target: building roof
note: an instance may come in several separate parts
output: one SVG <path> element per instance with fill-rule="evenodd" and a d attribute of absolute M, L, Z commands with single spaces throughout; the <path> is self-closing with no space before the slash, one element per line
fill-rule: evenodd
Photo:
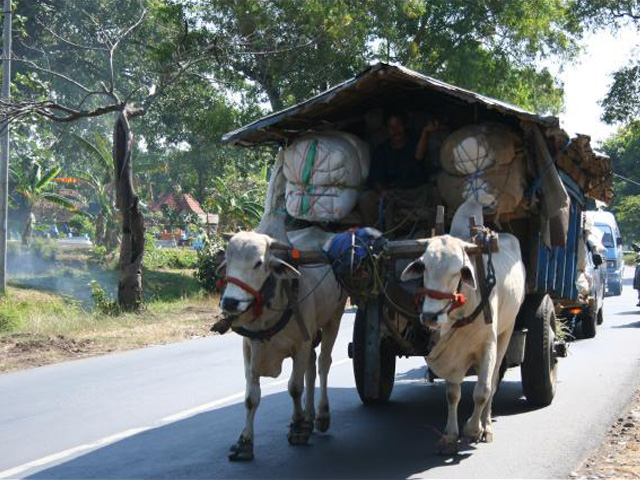
<path fill-rule="evenodd" d="M 171 192 L 165 192 L 150 208 L 153 210 L 161 210 L 163 205 L 164 205 L 173 210 L 190 213 L 194 213 L 198 215 L 202 215 L 205 213 L 201 207 L 198 201 L 189 194 L 181 194 L 177 195 Z"/>

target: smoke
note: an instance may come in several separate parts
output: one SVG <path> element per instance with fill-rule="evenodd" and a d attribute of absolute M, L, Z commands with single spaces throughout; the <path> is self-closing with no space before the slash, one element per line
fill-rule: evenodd
<path fill-rule="evenodd" d="M 93 305 L 91 294 L 90 281 L 95 279 L 106 291 L 115 292 L 117 285 L 117 275 L 115 271 L 105 270 L 87 261 L 79 256 L 66 254 L 62 259 L 59 250 L 49 252 L 36 249 L 27 250 L 18 248 L 11 248 L 7 256 L 7 278 L 10 285 L 21 288 L 28 288 L 47 292 L 67 297 L 78 302 L 86 309 L 91 309 Z"/>

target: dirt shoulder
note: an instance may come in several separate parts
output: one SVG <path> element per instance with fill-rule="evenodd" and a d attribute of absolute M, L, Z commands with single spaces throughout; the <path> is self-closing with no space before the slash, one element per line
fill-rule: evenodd
<path fill-rule="evenodd" d="M 577 470 L 571 474 L 570 478 L 591 479 L 616 478 L 621 479 L 640 479 L 640 388 L 635 394 L 631 403 L 608 431 L 605 439 L 599 448 L 589 456 Z"/>
<path fill-rule="evenodd" d="M 103 325 L 97 325 L 94 329 L 71 333 L 57 334 L 33 333 L 19 332 L 0 336 L 0 373 L 42 366 L 59 362 L 156 345 L 171 343 L 211 335 L 210 329 L 216 309 L 213 301 L 204 301 L 197 305 L 189 305 L 172 312 L 167 312 L 161 316 L 156 313 L 147 312 L 137 315 L 131 315 L 128 321 L 118 320 L 117 324 L 109 324 L 107 320 Z"/>

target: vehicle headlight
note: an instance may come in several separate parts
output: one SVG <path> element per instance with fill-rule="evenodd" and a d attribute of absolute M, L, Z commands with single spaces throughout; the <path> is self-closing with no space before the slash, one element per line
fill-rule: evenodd
<path fill-rule="evenodd" d="M 616 260 L 607 260 L 606 264 L 607 266 L 607 268 L 611 268 L 614 269 L 616 268 Z"/>

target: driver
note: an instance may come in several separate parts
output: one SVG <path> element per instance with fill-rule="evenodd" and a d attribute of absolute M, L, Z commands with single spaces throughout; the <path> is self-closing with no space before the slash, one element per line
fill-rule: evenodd
<path fill-rule="evenodd" d="M 379 192 L 389 188 L 399 188 L 404 189 L 418 187 L 424 183 L 429 173 L 424 161 L 430 135 L 439 129 L 438 121 L 429 121 L 423 129 L 419 139 L 408 130 L 406 113 L 401 111 L 389 111 L 386 117 L 386 125 L 389 138 L 375 149 L 372 156 L 372 165 L 367 184 Z M 433 166 L 428 170 L 434 170 Z"/>
<path fill-rule="evenodd" d="M 373 226 L 378 224 L 379 204 L 381 196 L 385 195 L 401 202 L 419 204 L 424 203 L 424 193 L 422 188 L 426 182 L 438 169 L 437 159 L 424 160 L 430 147 L 430 140 L 433 133 L 442 129 L 437 121 L 429 121 L 422 130 L 419 138 L 409 130 L 406 112 L 398 110 L 387 111 L 385 118 L 388 138 L 373 151 L 371 168 L 367 181 L 368 189 L 363 192 L 359 199 L 360 210 L 364 224 Z"/>

